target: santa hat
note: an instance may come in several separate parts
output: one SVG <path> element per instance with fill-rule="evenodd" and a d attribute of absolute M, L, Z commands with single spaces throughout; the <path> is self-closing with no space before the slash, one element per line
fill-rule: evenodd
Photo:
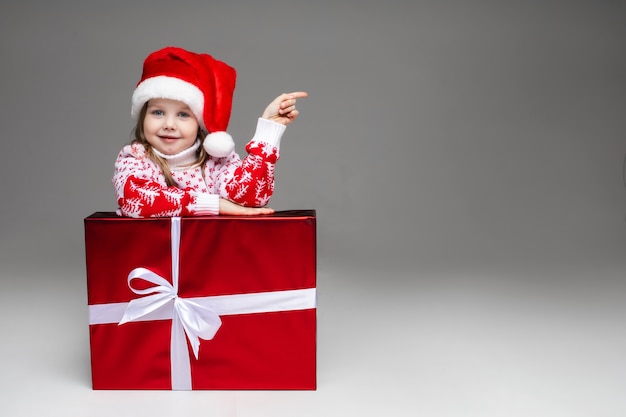
<path fill-rule="evenodd" d="M 175 47 L 167 47 L 150 54 L 144 61 L 142 77 L 132 95 L 131 117 L 136 120 L 144 104 L 149 100 L 155 98 L 163 98 L 181 101 L 187 104 L 196 117 L 202 129 L 208 134 L 204 141 L 204 147 L 209 154 L 218 157 L 225 157 L 233 151 L 235 146 L 232 137 L 226 132 L 231 114 L 233 92 L 235 87 L 236 75 L 235 69 L 207 54 L 199 54 Z"/>

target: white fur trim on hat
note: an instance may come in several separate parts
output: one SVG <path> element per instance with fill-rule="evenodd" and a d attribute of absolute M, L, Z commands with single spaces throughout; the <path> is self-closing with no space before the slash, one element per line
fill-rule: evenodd
<path fill-rule="evenodd" d="M 203 145 L 208 154 L 220 158 L 225 157 L 229 155 L 235 148 L 235 144 L 233 139 L 231 135 L 224 131 L 219 131 L 208 134 L 204 140 L 204 144 Z"/>
<path fill-rule="evenodd" d="M 163 76 L 156 76 L 145 80 L 138 84 L 132 95 L 132 100 L 131 117 L 136 120 L 144 104 L 149 100 L 155 98 L 163 98 L 181 101 L 187 104 L 196 117 L 201 127 L 206 130 L 203 118 L 204 104 L 204 96 L 200 89 L 194 85 L 178 78 Z"/>

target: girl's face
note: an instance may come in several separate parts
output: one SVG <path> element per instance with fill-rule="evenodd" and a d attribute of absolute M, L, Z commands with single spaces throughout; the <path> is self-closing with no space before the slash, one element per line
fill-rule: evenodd
<path fill-rule="evenodd" d="M 174 155 L 188 148 L 194 144 L 197 138 L 199 126 L 197 119 L 186 104 L 180 101 L 168 99 L 152 99 L 148 101 L 146 114 L 143 123 L 143 131 L 147 142 L 160 152 L 167 155 Z"/>

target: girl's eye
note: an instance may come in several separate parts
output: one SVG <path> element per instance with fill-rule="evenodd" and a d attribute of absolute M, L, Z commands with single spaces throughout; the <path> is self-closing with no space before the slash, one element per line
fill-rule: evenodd
<path fill-rule="evenodd" d="M 180 112 L 179 115 L 179 117 L 184 118 L 190 117 L 189 113 L 184 112 Z"/>
<path fill-rule="evenodd" d="M 161 110 L 154 110 L 150 113 L 153 115 L 158 116 L 163 116 L 164 114 L 165 113 Z"/>

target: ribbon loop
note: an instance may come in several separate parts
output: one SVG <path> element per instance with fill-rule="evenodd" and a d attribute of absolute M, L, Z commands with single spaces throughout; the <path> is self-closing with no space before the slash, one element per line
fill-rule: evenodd
<path fill-rule="evenodd" d="M 167 280 L 155 273 L 145 268 L 136 268 L 130 272 L 127 279 L 129 288 L 136 294 L 145 296 L 131 300 L 126 309 L 124 315 L 118 324 L 120 325 L 136 320 L 162 307 L 177 296 L 173 287 Z M 156 285 L 143 289 L 137 289 L 132 286 L 132 279 L 141 279 Z"/>
<path fill-rule="evenodd" d="M 142 267 L 132 269 L 127 278 L 128 286 L 135 294 L 141 295 L 154 293 L 158 292 L 176 294 L 176 291 L 173 285 L 164 278 L 150 270 Z M 132 286 L 132 280 L 136 279 L 143 280 L 155 285 L 144 289 L 137 289 Z"/>

